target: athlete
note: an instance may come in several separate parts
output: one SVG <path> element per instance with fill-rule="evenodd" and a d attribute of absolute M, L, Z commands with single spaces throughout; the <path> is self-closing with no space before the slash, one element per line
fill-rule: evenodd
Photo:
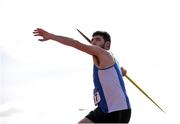
<path fill-rule="evenodd" d="M 122 67 L 120 68 L 116 59 L 110 51 L 111 39 L 110 35 L 107 32 L 99 31 L 94 32 L 92 36 L 91 45 L 87 45 L 80 42 L 71 38 L 53 34 L 39 28 L 38 28 L 34 30 L 34 36 L 40 36 L 43 38 L 38 40 L 41 41 L 53 40 L 65 45 L 70 46 L 88 54 L 92 56 L 94 64 L 93 68 L 94 92 L 94 102 L 97 107 L 97 108 L 92 111 L 79 122 L 80 123 L 128 123 L 130 119 L 131 115 L 131 108 L 128 96 L 126 92 L 125 85 L 122 77 L 125 76 L 127 71 Z"/>

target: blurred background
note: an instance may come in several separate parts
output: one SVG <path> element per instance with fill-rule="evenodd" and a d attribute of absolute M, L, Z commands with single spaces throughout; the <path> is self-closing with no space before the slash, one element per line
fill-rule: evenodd
<path fill-rule="evenodd" d="M 71 37 L 83 43 L 89 43 L 76 31 L 76 27 L 90 38 L 93 32 L 100 30 L 109 32 L 111 36 L 112 40 L 111 50 L 119 61 L 121 66 L 127 69 L 128 75 L 140 85 L 166 112 L 164 115 L 158 108 L 133 86 L 128 80 L 124 78 L 128 94 L 130 98 L 132 109 L 132 114 L 130 124 L 141 124 L 162 123 L 166 124 L 180 122 L 176 113 L 180 110 L 179 91 L 179 84 L 180 80 L 178 76 L 180 68 L 179 50 L 180 32 L 180 2 L 177 0 L 153 0 L 149 1 L 139 0 L 135 1 L 131 0 L 126 1 L 112 0 L 42 0 L 0 0 L 0 13 L 1 17 L 0 24 L 0 124 L 37 124 L 42 123 L 47 124 L 52 123 L 56 124 L 63 123 L 76 123 L 94 108 L 92 96 L 93 85 L 92 74 L 92 57 L 77 50 L 60 44 L 54 41 L 38 42 L 38 37 L 34 37 L 32 33 L 37 27 L 42 28 L 52 33 Z"/>

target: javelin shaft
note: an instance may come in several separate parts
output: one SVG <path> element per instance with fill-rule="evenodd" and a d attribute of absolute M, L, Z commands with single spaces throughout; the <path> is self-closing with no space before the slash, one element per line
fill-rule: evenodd
<path fill-rule="evenodd" d="M 91 40 L 86 36 L 79 30 L 77 29 L 78 32 L 90 43 L 91 43 Z"/>
<path fill-rule="evenodd" d="M 125 75 L 126 78 L 138 89 L 152 102 L 163 112 L 165 113 L 165 111 L 153 100 L 150 96 L 149 98 L 149 94 L 148 96 L 146 92 L 142 90 L 143 89 L 139 87 L 128 75 Z M 91 40 L 86 36 L 79 30 L 77 29 L 78 32 L 90 43 L 91 43 Z"/>
<path fill-rule="evenodd" d="M 152 99 L 149 95 L 148 96 L 146 92 L 142 90 L 143 89 L 139 87 L 128 75 L 125 75 L 126 78 L 138 89 L 152 102 L 163 112 L 165 113 L 165 111 Z"/>

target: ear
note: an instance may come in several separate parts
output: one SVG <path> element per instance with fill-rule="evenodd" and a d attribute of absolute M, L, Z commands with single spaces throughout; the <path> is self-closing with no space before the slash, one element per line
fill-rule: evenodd
<path fill-rule="evenodd" d="M 111 49 L 110 48 L 110 42 L 108 41 L 106 41 L 104 45 L 104 48 L 107 50 Z"/>

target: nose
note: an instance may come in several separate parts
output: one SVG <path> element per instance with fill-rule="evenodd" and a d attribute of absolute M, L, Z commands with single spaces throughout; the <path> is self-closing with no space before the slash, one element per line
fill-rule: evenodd
<path fill-rule="evenodd" d="M 95 40 L 91 40 L 91 44 L 94 44 L 95 42 Z"/>

